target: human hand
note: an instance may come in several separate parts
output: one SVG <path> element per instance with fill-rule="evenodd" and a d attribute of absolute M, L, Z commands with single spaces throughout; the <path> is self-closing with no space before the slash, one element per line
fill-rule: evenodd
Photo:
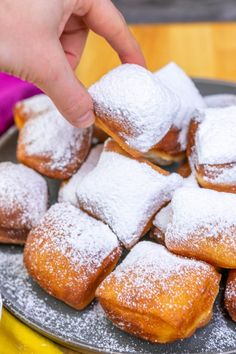
<path fill-rule="evenodd" d="M 89 29 L 104 37 L 117 52 L 123 63 L 133 63 L 145 66 L 144 58 L 136 41 L 130 32 L 122 16 L 110 0 L 39 0 L 35 1 L 29 0 L 1 0 L 0 5 L 0 69 L 33 83 L 45 92 L 53 101 L 65 118 L 77 127 L 86 127 L 94 123 L 93 105 L 92 100 L 86 89 L 78 80 L 73 71 L 79 63 L 85 44 Z"/>

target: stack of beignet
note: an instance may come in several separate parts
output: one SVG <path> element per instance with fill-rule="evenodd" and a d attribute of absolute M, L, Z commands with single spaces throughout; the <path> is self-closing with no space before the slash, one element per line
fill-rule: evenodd
<path fill-rule="evenodd" d="M 197 328 L 206 325 L 211 318 L 213 305 L 219 290 L 220 275 L 218 268 L 230 268 L 225 294 L 225 305 L 232 319 L 236 321 L 236 222 L 234 216 L 236 212 L 236 139 L 236 108 L 233 97 L 202 97 L 191 79 L 176 64 L 172 63 L 154 73 L 135 65 L 127 64 L 119 66 L 89 88 L 93 100 L 97 127 L 111 137 L 102 145 L 94 145 L 93 128 L 79 129 L 71 126 L 59 113 L 50 99 L 43 94 L 18 103 L 14 111 L 16 123 L 20 130 L 17 151 L 17 159 L 45 176 L 62 180 L 58 196 L 58 202 L 47 211 L 47 186 L 44 178 L 27 167 L 5 163 L 0 164 L 0 243 L 25 243 L 24 260 L 28 272 L 45 291 L 76 309 L 84 309 L 96 296 L 109 319 L 117 326 L 127 332 L 156 343 L 165 343 L 191 336 Z M 182 160 L 187 152 L 189 163 L 183 160 L 176 173 L 170 173 L 155 164 L 167 164 Z M 139 241 L 151 228 L 153 241 Z M 128 253 L 115 270 L 124 246 Z"/>

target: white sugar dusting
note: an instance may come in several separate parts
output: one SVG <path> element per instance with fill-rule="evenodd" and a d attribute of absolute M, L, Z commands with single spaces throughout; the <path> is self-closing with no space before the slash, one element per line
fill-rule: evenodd
<path fill-rule="evenodd" d="M 173 344 L 167 345 L 154 345 L 148 342 L 137 339 L 122 332 L 112 325 L 107 319 L 104 312 L 99 304 L 95 302 L 85 310 L 79 311 L 70 308 L 59 301 L 52 298 L 42 290 L 32 281 L 23 265 L 23 256 L 21 251 L 16 251 L 12 247 L 13 253 L 7 253 L 4 249 L 0 249 L 0 288 L 5 300 L 10 301 L 12 309 L 16 309 L 17 313 L 23 313 L 25 318 L 31 321 L 42 329 L 55 335 L 60 337 L 63 341 L 71 341 L 77 345 L 82 341 L 103 351 L 133 353 L 152 353 L 155 349 L 157 353 L 167 354 L 172 350 Z M 174 352 L 180 354 L 201 352 L 205 353 L 220 352 L 224 349 L 233 350 L 236 346 L 235 329 L 231 321 L 227 320 L 217 302 L 213 319 L 203 330 L 197 331 L 195 335 L 188 339 L 183 341 L 179 341 L 174 344 Z"/>
<path fill-rule="evenodd" d="M 123 352 L 145 352 L 145 349 L 141 349 L 136 340 L 130 337 L 125 344 L 123 334 L 114 328 L 107 319 L 100 305 L 95 302 L 83 311 L 77 311 L 52 298 L 37 286 L 30 278 L 23 264 L 23 260 L 22 253 L 16 254 L 8 254 L 0 253 L 0 269 L 4 271 L 0 271 L 0 287 L 5 298 L 9 298 L 14 303 L 14 307 L 18 309 L 26 317 L 43 329 L 44 329 L 68 342 L 74 341 L 77 345 L 81 342 L 88 343 L 93 346 L 105 350 L 115 350 Z"/>
<path fill-rule="evenodd" d="M 236 249 L 236 234 L 235 236 L 236 221 L 235 217 L 236 213 L 236 197 L 234 194 L 219 192 L 211 190 L 198 188 L 183 188 L 178 189 L 174 194 L 171 203 L 173 215 L 172 218 L 172 222 L 168 225 L 165 237 L 167 244 L 175 244 L 184 243 L 190 239 L 195 235 L 195 241 L 194 245 L 196 246 L 198 241 L 203 237 L 204 238 L 209 237 L 209 241 L 212 238 L 216 238 L 220 244 L 229 246 L 234 256 Z"/>
<path fill-rule="evenodd" d="M 163 310 L 164 313 L 167 308 L 172 308 L 173 314 L 178 309 L 181 311 L 191 310 L 193 303 L 195 294 L 191 294 L 190 290 L 188 289 L 189 285 L 184 282 L 191 277 L 195 280 L 199 288 L 203 287 L 207 277 L 213 276 L 213 268 L 208 264 L 190 259 L 177 256 L 168 251 L 164 246 L 148 241 L 142 241 L 137 244 L 130 252 L 123 262 L 105 279 L 98 289 L 98 293 L 106 292 L 109 287 L 109 282 L 114 285 L 111 293 L 117 294 L 117 305 L 121 304 L 125 307 L 129 307 L 133 309 L 142 307 L 145 314 L 149 311 L 152 313 L 152 309 L 158 309 L 160 318 Z M 186 285 L 185 292 L 189 294 L 188 301 L 184 305 L 178 301 L 178 297 L 181 296 L 181 292 Z M 176 292 L 176 287 L 181 278 L 183 282 L 183 287 Z M 167 294 L 166 299 L 159 302 L 158 297 L 162 297 L 163 293 Z M 108 291 L 108 300 L 110 291 Z M 154 303 L 158 300 L 158 304 Z M 103 295 L 106 297 L 106 293 Z"/>
<path fill-rule="evenodd" d="M 22 113 L 25 115 L 30 116 L 36 116 L 36 115 L 44 113 L 50 110 L 55 109 L 55 106 L 49 97 L 43 94 L 39 94 L 21 101 L 16 104 L 16 108 L 20 108 Z"/>
<path fill-rule="evenodd" d="M 236 162 L 236 106 L 233 106 L 225 108 L 208 108 L 205 112 L 205 116 L 203 120 L 200 124 L 197 131 L 196 136 L 196 146 L 198 161 L 199 164 L 222 164 Z"/>
<path fill-rule="evenodd" d="M 180 98 L 180 106 L 173 123 L 174 126 L 181 130 L 179 141 L 183 150 L 186 148 L 187 132 L 190 120 L 193 118 L 193 114 L 196 109 L 202 109 L 207 108 L 203 98 L 194 83 L 188 75 L 187 75 L 176 63 L 172 62 L 170 63 L 154 73 L 154 76 L 157 78 Z"/>
<path fill-rule="evenodd" d="M 25 144 L 25 151 L 28 156 L 41 156 L 49 159 L 49 162 L 45 161 L 42 163 L 52 170 L 54 169 L 63 170 L 68 164 L 72 164 L 77 161 L 80 150 L 83 145 L 85 140 L 88 139 L 88 146 L 91 139 L 91 128 L 84 129 L 80 129 L 73 126 L 63 118 L 63 116 L 56 110 L 52 110 L 33 119 L 26 122 L 26 123 L 22 129 L 20 134 L 21 143 Z M 86 147 L 84 147 L 85 151 Z"/>
<path fill-rule="evenodd" d="M 236 183 L 236 163 L 231 163 L 226 166 L 222 166 L 206 165 L 204 167 L 205 173 L 202 177 L 205 181 L 210 182 L 214 182 L 214 184 L 220 184 L 235 185 Z"/>
<path fill-rule="evenodd" d="M 208 337 L 206 341 L 205 342 L 205 350 L 209 351 L 211 353 L 221 350 L 220 351 L 219 353 L 223 353 L 223 350 L 227 350 L 227 348 L 231 349 L 230 353 L 234 353 L 236 346 L 236 328 L 232 326 L 233 327 L 229 327 L 222 309 L 221 309 L 219 304 L 216 305 L 216 310 L 213 318 L 214 322 L 214 326 L 210 332 Z"/>
<path fill-rule="evenodd" d="M 229 272 L 230 275 L 230 272 L 234 272 L 231 274 L 235 275 L 229 280 L 228 278 L 228 280 L 225 291 L 225 297 L 227 300 L 227 301 L 231 303 L 231 307 L 234 312 L 236 313 L 236 279 L 235 274 L 236 276 L 236 271 L 234 270 L 233 270 Z"/>
<path fill-rule="evenodd" d="M 182 178 L 176 174 L 165 176 L 159 173 L 150 166 L 114 152 L 104 151 L 101 155 L 100 159 L 97 165 L 83 180 L 77 193 L 79 204 L 87 211 L 109 225 L 120 240 L 128 248 L 138 241 L 144 228 L 149 220 L 161 206 L 170 200 L 175 189 L 181 185 Z"/>
<path fill-rule="evenodd" d="M 165 233 L 167 228 L 167 226 L 172 220 L 172 214 L 171 201 L 167 206 L 162 208 L 157 214 L 153 221 L 153 225 L 158 228 L 161 232 Z M 198 188 L 199 186 L 193 174 L 192 174 L 186 178 L 183 179 L 183 181 L 182 186 L 187 187 L 194 188 L 194 187 Z"/>
<path fill-rule="evenodd" d="M 76 192 L 85 176 L 96 166 L 101 154 L 103 148 L 103 144 L 100 144 L 91 149 L 91 150 L 86 160 L 76 173 L 73 175 L 69 181 L 65 183 L 63 182 L 60 188 L 58 196 L 58 201 L 61 202 L 68 202 L 76 206 L 78 205 Z"/>
<path fill-rule="evenodd" d="M 117 127 L 116 132 L 130 147 L 143 153 L 148 151 L 162 139 L 168 131 L 174 119 L 179 107 L 179 102 L 178 97 L 167 88 L 159 81 L 154 76 L 151 72 L 137 65 L 131 64 L 124 64 L 114 69 L 104 76 L 96 83 L 90 87 L 89 92 L 93 98 L 95 111 L 98 116 L 105 119 L 107 126 L 111 121 L 111 127 Z"/>
<path fill-rule="evenodd" d="M 47 184 L 43 177 L 31 169 L 20 164 L 15 164 L 11 162 L 2 162 L 0 165 L 0 208 L 4 217 L 0 222 L 0 227 L 11 228 L 23 228 L 30 229 L 37 224 L 47 210 L 48 196 Z"/>
<path fill-rule="evenodd" d="M 99 268 L 106 257 L 120 245 L 117 238 L 109 228 L 108 226 L 97 220 L 91 217 L 77 208 L 68 203 L 59 203 L 52 206 L 45 215 L 39 226 L 33 230 L 33 245 L 39 254 L 48 251 L 48 247 L 52 247 L 67 258 L 75 270 L 78 267 L 85 266 L 90 273 L 94 272 Z M 50 272 L 50 260 L 47 264 Z M 54 262 L 60 262 L 60 259 L 55 259 Z M 40 237 L 37 236 L 38 233 Z"/>
<path fill-rule="evenodd" d="M 208 107 L 211 108 L 222 108 L 236 105 L 236 95 L 230 94 L 216 94 L 212 95 L 208 95 L 204 97 L 205 102 Z"/>

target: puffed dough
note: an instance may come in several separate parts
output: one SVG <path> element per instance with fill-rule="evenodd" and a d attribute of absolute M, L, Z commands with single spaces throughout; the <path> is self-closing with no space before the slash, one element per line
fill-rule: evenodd
<path fill-rule="evenodd" d="M 89 92 L 93 98 L 96 117 L 96 125 L 115 140 L 122 148 L 130 154 L 135 157 L 145 156 L 149 157 L 149 152 L 155 159 L 155 147 L 168 132 L 176 114 L 179 106 L 179 100 L 175 94 L 159 81 L 155 78 L 153 74 L 144 68 L 133 64 L 125 64 L 119 66 L 103 76 L 100 80 L 90 87 Z"/>
<path fill-rule="evenodd" d="M 225 295 L 225 305 L 228 312 L 232 319 L 236 322 L 236 270 L 230 270 L 229 273 L 226 286 Z"/>
<path fill-rule="evenodd" d="M 49 97 L 43 94 L 39 94 L 32 97 L 23 100 L 18 102 L 15 106 L 13 110 L 15 123 L 18 129 L 20 130 L 24 125 L 26 121 L 39 115 L 47 112 L 51 110 L 55 109 L 55 106 Z"/>
<path fill-rule="evenodd" d="M 193 257 L 197 259 L 205 261 L 218 267 L 236 269 L 236 222 L 235 218 L 236 208 L 236 196 L 233 194 L 214 191 L 209 189 L 197 188 L 188 188 L 179 188 L 174 194 L 171 203 L 171 220 L 166 227 L 165 236 L 165 244 L 169 250 L 177 254 L 188 257 Z"/>
<path fill-rule="evenodd" d="M 194 172 L 199 183 L 202 187 L 216 190 L 222 192 L 236 193 L 236 163 L 235 146 L 236 123 L 236 106 L 221 108 L 210 108 L 198 115 L 192 120 L 189 128 L 187 153 L 192 171 Z"/>
<path fill-rule="evenodd" d="M 196 329 L 207 324 L 212 316 L 212 308 L 219 289 L 220 274 L 211 266 L 205 263 L 176 256 L 172 254 L 162 246 L 147 241 L 143 241 L 136 245 L 125 259 L 102 283 L 96 291 L 96 295 L 108 318 L 119 328 L 131 334 L 153 342 L 165 343 L 191 336 Z"/>
<path fill-rule="evenodd" d="M 185 73 L 183 69 L 173 62 L 171 62 L 154 73 L 154 76 L 173 92 L 177 95 L 180 101 L 180 106 L 169 131 L 159 144 L 157 144 L 154 150 L 157 157 L 158 153 L 162 159 L 162 164 L 169 164 L 175 162 L 179 162 L 184 159 L 187 142 L 187 134 L 190 121 L 196 109 L 202 109 L 206 108 L 206 103 L 191 78 Z"/>
<path fill-rule="evenodd" d="M 101 222 L 87 215 L 77 208 L 68 203 L 59 203 L 51 207 L 41 222 L 39 226 L 32 230 L 29 235 L 24 251 L 24 263 L 29 273 L 38 283 L 43 289 L 60 300 L 77 309 L 83 309 L 93 300 L 96 289 L 103 279 L 113 270 L 121 255 L 121 250 L 117 238 L 109 228 Z"/>
<path fill-rule="evenodd" d="M 48 199 L 48 193 L 47 184 L 43 177 L 34 171 L 25 166 L 19 164 L 15 164 L 11 162 L 2 162 L 0 165 L 0 243 L 19 244 L 24 244 L 30 230 L 40 221 L 47 209 Z"/>
<path fill-rule="evenodd" d="M 34 169 L 44 175 L 51 178 L 64 180 L 70 178 L 79 168 L 85 159 L 91 146 L 92 128 L 80 129 L 73 126 L 65 120 L 57 110 L 51 110 L 51 111 L 41 114 L 29 120 L 28 119 L 21 130 L 20 130 L 17 147 L 17 159 L 22 163 Z"/>
<path fill-rule="evenodd" d="M 110 139 L 105 144 L 104 150 L 101 155 L 97 166 L 83 179 L 77 192 L 79 206 L 84 210 L 96 218 L 108 224 L 127 249 L 131 248 L 150 228 L 152 224 L 152 220 L 157 211 L 171 199 L 173 192 L 182 182 L 182 178 L 176 174 L 171 174 L 143 159 L 134 159 L 124 151 L 120 147 L 115 141 Z"/>

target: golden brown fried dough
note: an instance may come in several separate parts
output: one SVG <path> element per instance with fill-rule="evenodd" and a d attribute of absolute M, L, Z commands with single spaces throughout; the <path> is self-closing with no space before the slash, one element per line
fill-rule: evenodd
<path fill-rule="evenodd" d="M 47 209 L 48 197 L 48 193 L 46 181 L 39 174 L 25 166 L 14 164 L 10 162 L 0 163 L 0 243 L 19 244 L 24 244 L 28 234 L 32 227 L 36 226 L 46 211 Z"/>
<path fill-rule="evenodd" d="M 64 180 L 70 178 L 78 169 L 84 161 L 91 146 L 92 128 L 83 129 L 75 128 L 61 116 L 57 110 L 53 110 L 39 115 L 33 119 L 28 120 L 20 131 L 17 148 L 17 157 L 20 162 L 36 170 L 42 174 L 51 178 L 60 179 Z"/>
<path fill-rule="evenodd" d="M 151 150 L 161 141 L 168 132 L 171 126 L 179 107 L 179 100 L 176 95 L 163 85 L 160 81 L 156 80 L 153 74 L 147 70 L 139 66 L 131 64 L 123 64 L 111 71 L 104 76 L 100 80 L 90 87 L 89 91 L 94 101 L 94 105 L 96 116 L 96 126 L 101 129 L 110 136 L 126 151 L 134 157 L 147 156 L 149 152 L 153 154 Z"/>
<path fill-rule="evenodd" d="M 227 268 L 236 268 L 236 222 L 235 218 L 236 208 L 236 198 L 235 194 L 223 193 L 207 189 L 197 188 L 188 188 L 179 188 L 174 194 L 171 203 L 171 222 L 168 223 L 165 234 L 165 244 L 169 250 L 177 254 L 188 257 L 193 257 L 210 263 L 218 267 Z"/>
<path fill-rule="evenodd" d="M 211 266 L 205 263 L 176 256 L 172 254 L 162 246 L 151 242 L 143 241 L 136 245 L 122 263 L 103 282 L 97 290 L 96 294 L 109 319 L 117 326 L 127 332 L 152 342 L 165 343 L 191 336 L 196 329 L 207 324 L 212 315 L 212 308 L 219 289 L 220 274 Z"/>
<path fill-rule="evenodd" d="M 15 105 L 14 110 L 14 117 L 15 123 L 19 130 L 23 127 L 26 121 L 39 115 L 47 112 L 51 110 L 55 109 L 55 107 L 53 103 L 49 97 L 43 94 L 39 94 L 30 98 L 20 101 Z"/>
<path fill-rule="evenodd" d="M 225 192 L 236 193 L 236 148 L 235 144 L 236 128 L 236 106 L 231 107 L 206 109 L 200 116 L 198 116 L 191 122 L 189 132 L 187 152 L 192 170 L 193 170 L 199 183 L 202 187 Z"/>
<path fill-rule="evenodd" d="M 39 284 L 43 289 L 60 300 L 77 309 L 83 309 L 93 300 L 96 289 L 103 279 L 113 270 L 121 255 L 121 250 L 117 238 L 108 227 L 98 220 L 94 219 L 68 203 L 59 203 L 51 207 L 43 219 L 40 225 L 31 231 L 26 244 L 24 252 L 24 262 L 29 273 Z"/>
<path fill-rule="evenodd" d="M 225 305 L 227 310 L 233 321 L 236 321 L 236 270 L 230 270 L 229 273 L 226 286 L 225 295 Z"/>

